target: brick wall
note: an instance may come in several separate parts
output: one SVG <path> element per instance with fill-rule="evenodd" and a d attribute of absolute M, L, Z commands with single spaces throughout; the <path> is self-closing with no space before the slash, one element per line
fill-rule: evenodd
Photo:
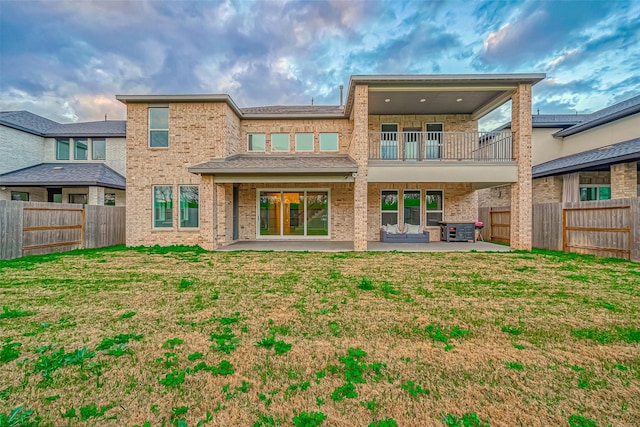
<path fill-rule="evenodd" d="M 368 111 L 368 86 L 364 85 L 356 85 L 354 93 L 353 118 L 353 134 L 350 147 L 349 146 L 351 156 L 356 162 L 358 166 L 358 172 L 354 182 L 354 203 L 353 210 L 354 226 L 353 230 L 354 250 L 359 251 L 367 250 L 368 232 L 368 200 L 367 202 L 368 193 L 367 189 L 368 185 L 368 122 L 369 118 Z"/>
<path fill-rule="evenodd" d="M 369 131 L 380 132 L 382 123 L 397 123 L 401 132 L 405 128 L 419 128 L 424 132 L 426 123 L 443 123 L 443 131 L 447 132 L 452 131 L 458 131 L 462 132 L 477 131 L 478 127 L 476 120 L 472 120 L 470 115 L 370 115 L 368 122 Z"/>
<path fill-rule="evenodd" d="M 637 162 L 631 162 L 629 163 L 624 163 L 611 165 L 610 171 L 611 185 L 611 189 L 612 191 L 611 196 L 613 199 L 630 197 L 637 197 L 638 189 L 637 190 L 638 182 Z"/>
<path fill-rule="evenodd" d="M 532 201 L 533 204 L 544 203 L 553 203 L 562 202 L 563 182 L 562 176 L 551 176 L 533 180 L 532 187 L 532 192 L 533 196 Z"/>

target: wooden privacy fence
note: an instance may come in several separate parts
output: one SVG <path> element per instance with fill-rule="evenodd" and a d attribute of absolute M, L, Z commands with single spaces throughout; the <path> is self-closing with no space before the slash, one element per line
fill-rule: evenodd
<path fill-rule="evenodd" d="M 0 201 L 0 259 L 12 259 L 27 255 L 48 253 L 83 248 L 95 248 L 125 243 L 125 207 L 118 207 L 36 202 Z"/>
<path fill-rule="evenodd" d="M 536 248 L 623 258 L 640 262 L 640 198 L 631 198 L 584 202 L 533 204 L 532 241 L 533 247 Z M 489 241 L 505 242 L 504 231 L 510 221 L 509 208 L 479 208 L 479 219 L 485 223 L 485 235 Z"/>

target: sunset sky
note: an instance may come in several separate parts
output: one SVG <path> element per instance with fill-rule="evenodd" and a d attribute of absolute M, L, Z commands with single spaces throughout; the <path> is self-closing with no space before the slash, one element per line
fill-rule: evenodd
<path fill-rule="evenodd" d="M 125 119 L 125 107 L 114 99 L 115 94 L 228 93 L 240 107 L 309 104 L 339 104 L 339 84 L 347 86 L 351 74 L 496 73 L 547 72 L 547 79 L 534 87 L 533 113 L 588 113 L 640 93 L 640 1 L 420 1 L 235 1 L 147 0 L 73 1 L 69 0 L 25 1 L 0 0 L 0 110 L 27 110 L 61 122 L 101 120 L 106 113 L 110 119 Z M 506 108 L 486 119 L 494 123 L 508 119 Z"/>

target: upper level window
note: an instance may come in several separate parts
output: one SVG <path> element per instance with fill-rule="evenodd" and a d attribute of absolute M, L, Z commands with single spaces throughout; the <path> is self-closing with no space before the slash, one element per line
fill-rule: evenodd
<path fill-rule="evenodd" d="M 95 160 L 106 160 L 106 141 L 102 139 L 93 139 L 92 142 L 92 159 Z"/>
<path fill-rule="evenodd" d="M 320 133 L 320 138 L 319 145 L 320 151 L 338 151 L 338 133 Z"/>
<path fill-rule="evenodd" d="M 56 139 L 56 159 L 59 160 L 69 160 L 70 156 L 69 143 L 69 139 Z"/>
<path fill-rule="evenodd" d="M 297 133 L 295 137 L 296 138 L 295 143 L 295 151 L 314 151 L 314 133 Z"/>
<path fill-rule="evenodd" d="M 248 134 L 247 137 L 248 142 L 247 151 L 252 152 L 264 152 L 266 148 L 266 135 L 263 133 L 258 133 L 254 134 Z"/>
<path fill-rule="evenodd" d="M 168 147 L 169 143 L 169 111 L 168 107 L 151 107 L 149 110 L 149 146 L 156 148 Z"/>
<path fill-rule="evenodd" d="M 289 133 L 271 133 L 271 151 L 284 151 L 288 152 L 290 149 Z"/>
<path fill-rule="evenodd" d="M 77 160 L 87 160 L 88 142 L 86 139 L 75 139 L 74 142 L 74 159 Z"/>

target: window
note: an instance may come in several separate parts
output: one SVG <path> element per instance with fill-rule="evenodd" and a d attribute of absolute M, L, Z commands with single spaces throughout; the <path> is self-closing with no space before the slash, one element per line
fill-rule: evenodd
<path fill-rule="evenodd" d="M 418 190 L 405 190 L 403 193 L 403 204 L 404 222 L 405 226 L 407 225 L 420 226 L 421 222 L 421 192 Z"/>
<path fill-rule="evenodd" d="M 85 194 L 69 194 L 69 203 L 82 204 L 84 205 L 87 204 L 87 195 Z"/>
<path fill-rule="evenodd" d="M 104 206 L 115 206 L 116 204 L 116 200 L 115 193 L 105 193 L 104 196 Z"/>
<path fill-rule="evenodd" d="M 106 160 L 106 140 L 94 139 L 92 141 L 92 159 L 95 160 Z"/>
<path fill-rule="evenodd" d="M 441 157 L 442 138 L 443 124 L 439 123 L 428 123 L 425 125 L 426 137 L 426 159 L 440 159 Z"/>
<path fill-rule="evenodd" d="M 398 225 L 398 191 L 394 190 L 390 190 L 388 191 L 382 191 L 381 198 L 381 220 L 382 226 L 393 225 Z"/>
<path fill-rule="evenodd" d="M 295 151 L 314 151 L 314 133 L 297 133 L 295 136 Z"/>
<path fill-rule="evenodd" d="M 398 124 L 382 124 L 381 127 L 380 154 L 380 159 L 398 159 Z"/>
<path fill-rule="evenodd" d="M 69 139 L 56 139 L 56 159 L 59 160 L 69 160 L 70 156 L 69 143 Z"/>
<path fill-rule="evenodd" d="M 199 186 L 179 186 L 180 198 L 180 228 L 197 228 L 199 225 Z"/>
<path fill-rule="evenodd" d="M 172 217 L 173 213 L 172 202 L 172 192 L 173 188 L 170 186 L 153 186 L 154 221 L 153 226 L 156 228 L 170 228 L 173 226 Z"/>
<path fill-rule="evenodd" d="M 592 185 L 590 186 L 580 186 L 580 201 L 608 200 L 611 199 L 611 189 L 610 185 Z"/>
<path fill-rule="evenodd" d="M 284 151 L 288 152 L 290 150 L 289 135 L 288 133 L 272 133 L 271 136 L 271 151 Z"/>
<path fill-rule="evenodd" d="M 166 107 L 154 107 L 149 109 L 149 146 L 155 148 L 169 147 L 169 109 Z"/>
<path fill-rule="evenodd" d="M 248 142 L 248 146 L 247 150 L 250 152 L 264 152 L 266 147 L 266 135 L 263 133 L 256 134 L 247 134 Z"/>
<path fill-rule="evenodd" d="M 29 201 L 29 193 L 25 192 L 11 191 L 11 200 L 22 201 Z"/>
<path fill-rule="evenodd" d="M 88 142 L 86 139 L 75 139 L 74 142 L 74 159 L 77 160 L 87 160 Z"/>
<path fill-rule="evenodd" d="M 439 191 L 428 190 L 425 197 L 426 203 L 426 226 L 439 226 L 439 222 L 443 220 L 443 191 L 437 190 Z"/>
<path fill-rule="evenodd" d="M 338 151 L 338 133 L 320 133 L 319 145 L 320 151 Z"/>

